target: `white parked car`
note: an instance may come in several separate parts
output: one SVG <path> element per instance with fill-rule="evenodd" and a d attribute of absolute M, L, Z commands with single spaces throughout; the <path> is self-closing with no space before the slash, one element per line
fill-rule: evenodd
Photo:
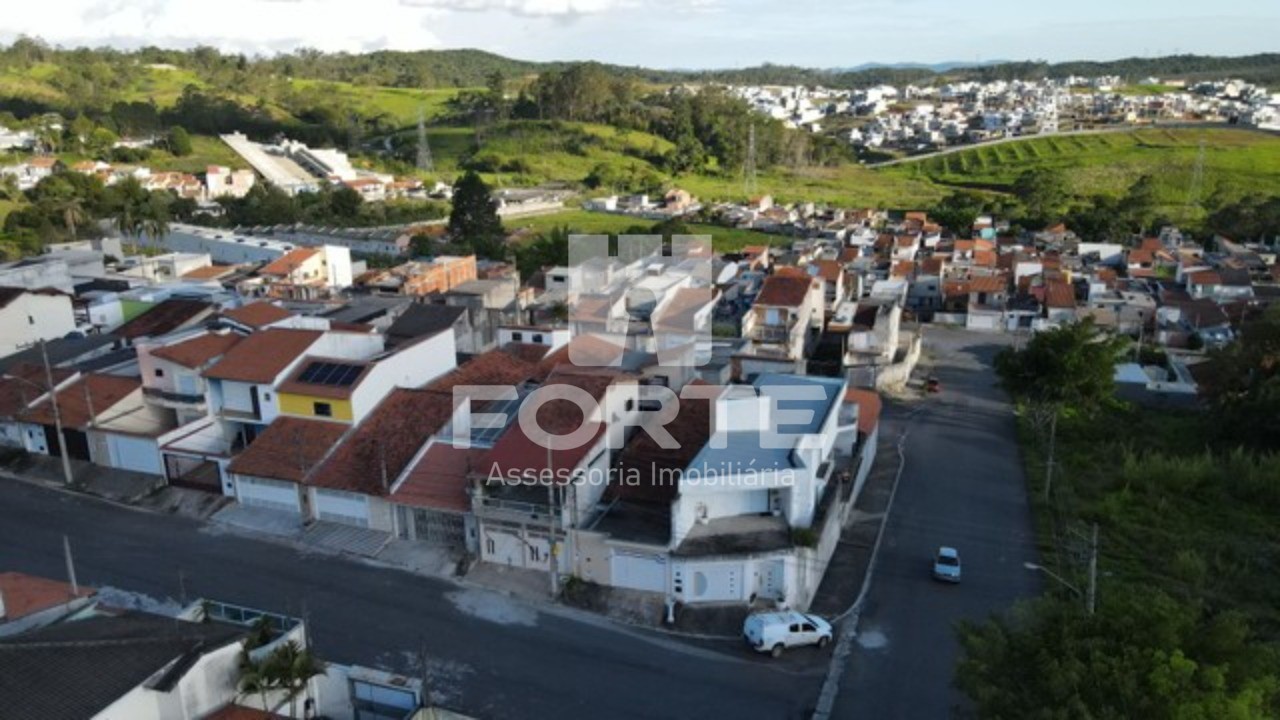
<path fill-rule="evenodd" d="M 961 563 L 958 552 L 955 548 L 943 546 L 939 548 L 933 564 L 933 578 L 940 580 L 955 583 L 959 583 L 961 579 Z"/>
<path fill-rule="evenodd" d="M 809 645 L 816 645 L 820 648 L 824 647 L 831 641 L 833 634 L 832 626 L 826 621 L 815 616 L 793 611 L 775 611 L 749 615 L 744 623 L 743 635 L 748 644 L 758 652 L 768 652 L 774 657 L 782 656 L 784 649 Z"/>

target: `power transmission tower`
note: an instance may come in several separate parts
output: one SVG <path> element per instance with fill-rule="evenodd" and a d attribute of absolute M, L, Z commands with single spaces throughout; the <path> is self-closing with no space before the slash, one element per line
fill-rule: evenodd
<path fill-rule="evenodd" d="M 757 191 L 756 164 L 756 140 L 754 123 L 749 128 L 747 152 L 744 167 L 744 188 L 748 198 L 754 197 Z"/>
<path fill-rule="evenodd" d="M 433 162 L 426 132 L 424 111 L 420 108 L 418 116 L 417 127 L 417 148 L 416 165 L 418 170 L 430 173 L 433 169 Z"/>
<path fill-rule="evenodd" d="M 1205 142 L 1202 140 L 1199 145 L 1196 160 L 1193 166 L 1192 176 L 1190 181 L 1187 200 L 1187 207 L 1190 211 L 1200 200 L 1200 195 L 1202 191 L 1205 155 Z"/>

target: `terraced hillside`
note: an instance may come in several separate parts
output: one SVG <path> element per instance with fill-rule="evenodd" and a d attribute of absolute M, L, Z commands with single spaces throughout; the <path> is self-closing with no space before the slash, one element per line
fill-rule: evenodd
<path fill-rule="evenodd" d="M 1193 181 L 1203 145 L 1203 171 L 1197 195 L 1201 199 L 1220 194 L 1230 198 L 1253 192 L 1274 193 L 1280 178 L 1280 136 L 1243 129 L 1151 129 L 1087 135 L 1050 136 L 979 147 L 881 169 L 880 174 L 948 186 L 1006 191 L 1021 173 L 1040 168 L 1062 171 L 1072 192 L 1081 197 L 1097 194 L 1120 195 L 1142 175 L 1155 177 L 1159 202 L 1171 209 L 1185 205 L 1193 189 Z"/>

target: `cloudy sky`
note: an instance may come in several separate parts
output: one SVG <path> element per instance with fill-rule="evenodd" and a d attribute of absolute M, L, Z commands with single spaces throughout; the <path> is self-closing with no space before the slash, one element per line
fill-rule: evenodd
<path fill-rule="evenodd" d="M 8 0 L 0 14 L 0 41 L 25 33 L 58 45 L 175 46 L 211 45 L 227 51 L 268 54 L 303 47 L 350 51 L 473 47 L 527 60 L 582 59 L 665 68 L 735 67 L 769 62 L 822 67 L 846 67 L 868 62 L 932 62 L 1004 59 L 1098 59 L 1174 53 L 1237 54 L 1280 50 L 1280 3 L 1275 0 L 1080 0 L 1046 3 L 1033 0 L 571 0 Z"/>

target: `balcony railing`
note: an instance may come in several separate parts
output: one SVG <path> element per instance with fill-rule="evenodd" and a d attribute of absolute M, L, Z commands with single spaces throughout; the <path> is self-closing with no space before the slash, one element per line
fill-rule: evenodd
<path fill-rule="evenodd" d="M 750 339 L 760 342 L 783 343 L 790 341 L 791 328 L 786 326 L 774 325 L 757 325 L 750 330 L 749 335 Z"/>
<path fill-rule="evenodd" d="M 488 497 L 480 497 L 473 503 L 473 510 L 477 516 L 487 519 L 527 524 L 536 524 L 545 525 L 549 522 L 547 505 L 543 504 L 509 500 L 504 500 Z M 560 526 L 559 518 L 555 518 L 554 522 L 556 527 Z"/>
<path fill-rule="evenodd" d="M 202 394 L 192 394 L 167 391 L 155 388 L 143 388 L 144 396 L 157 400 L 169 403 L 187 405 L 201 405 L 205 403 L 205 396 Z"/>

